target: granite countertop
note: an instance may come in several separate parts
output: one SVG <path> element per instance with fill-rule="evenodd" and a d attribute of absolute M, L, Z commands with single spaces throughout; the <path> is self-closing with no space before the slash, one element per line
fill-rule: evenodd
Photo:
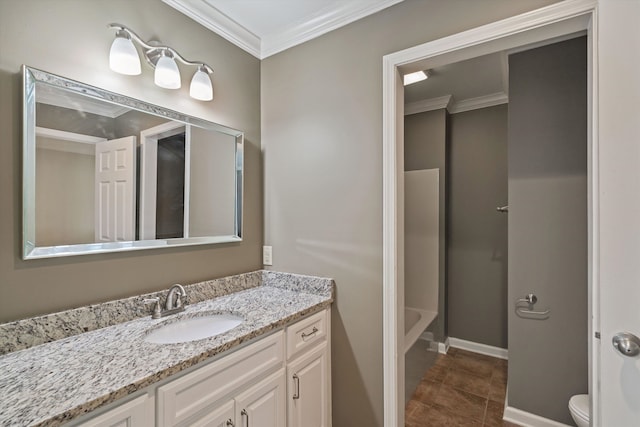
<path fill-rule="evenodd" d="M 272 277 L 257 286 L 189 305 L 184 312 L 160 319 L 153 319 L 147 316 L 10 353 L 0 357 L 0 426 L 21 425 L 53 426 L 62 424 L 161 380 L 209 358 L 329 306 L 333 300 L 333 282 L 327 278 L 330 288 L 304 287 L 304 276 L 279 273 L 281 277 Z M 177 344 L 152 344 L 144 341 L 145 334 L 162 323 L 173 322 L 182 318 L 214 313 L 234 313 L 246 319 L 243 323 L 230 331 L 207 339 Z M 293 286 L 288 276 L 296 277 Z"/>

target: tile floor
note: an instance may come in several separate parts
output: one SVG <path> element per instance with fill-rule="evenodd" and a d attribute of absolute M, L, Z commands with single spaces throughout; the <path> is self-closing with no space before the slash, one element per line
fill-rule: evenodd
<path fill-rule="evenodd" d="M 477 427 L 517 427 L 517 425 L 502 421 L 507 381 L 507 361 L 451 347 L 446 355 L 438 355 L 435 363 L 425 374 L 406 407 L 405 427 L 446 427 L 450 426 Z"/>

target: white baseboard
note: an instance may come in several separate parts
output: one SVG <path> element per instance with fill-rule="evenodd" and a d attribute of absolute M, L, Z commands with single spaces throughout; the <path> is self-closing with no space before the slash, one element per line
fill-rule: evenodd
<path fill-rule="evenodd" d="M 450 337 L 448 340 L 451 347 L 457 348 L 502 359 L 508 359 L 508 350 L 501 348 L 478 343 L 473 342 L 456 338 Z"/>
<path fill-rule="evenodd" d="M 449 338 L 446 338 L 444 342 L 442 343 L 438 343 L 438 352 L 441 354 L 447 354 L 448 350 L 450 346 Z"/>
<path fill-rule="evenodd" d="M 503 421 L 507 421 L 523 427 L 569 427 L 568 425 L 552 420 L 508 406 L 506 406 L 504 410 Z"/>

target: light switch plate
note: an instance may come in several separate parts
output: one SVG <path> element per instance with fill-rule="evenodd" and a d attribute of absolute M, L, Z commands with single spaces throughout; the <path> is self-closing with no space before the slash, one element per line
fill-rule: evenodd
<path fill-rule="evenodd" d="M 271 266 L 272 264 L 272 246 L 263 246 L 263 265 L 266 265 Z"/>

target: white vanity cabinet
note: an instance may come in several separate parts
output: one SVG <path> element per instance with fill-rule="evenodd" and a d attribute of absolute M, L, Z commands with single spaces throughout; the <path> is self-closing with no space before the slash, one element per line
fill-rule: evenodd
<path fill-rule="evenodd" d="M 287 331 L 287 372 L 288 382 L 287 423 L 288 427 L 331 427 L 331 392 L 330 369 L 330 312 L 325 310 L 288 327 Z"/>
<path fill-rule="evenodd" d="M 330 374 L 330 313 L 327 309 L 299 321 L 227 355 L 180 373 L 144 390 L 144 394 L 129 400 L 125 403 L 115 402 L 109 406 L 72 423 L 77 426 L 90 427 L 175 427 L 331 427 Z"/>
<path fill-rule="evenodd" d="M 206 410 L 202 417 L 184 424 L 193 427 L 252 427 L 256 426 L 265 427 L 280 427 L 285 425 L 285 401 L 286 389 L 284 368 L 280 370 L 230 399 L 210 410 Z"/>
<path fill-rule="evenodd" d="M 210 413 L 217 412 L 220 406 L 225 406 L 230 400 L 234 400 L 237 407 L 238 399 L 251 400 L 245 395 L 251 387 L 268 374 L 277 370 L 283 371 L 284 361 L 284 333 L 279 331 L 248 346 L 182 376 L 157 388 L 157 415 L 156 426 L 166 427 L 190 425 L 195 420 L 207 418 Z M 285 407 L 284 400 L 281 396 L 279 404 Z M 245 408 L 235 409 L 234 413 L 244 410 L 249 411 Z M 232 421 L 237 418 L 234 414 Z"/>
<path fill-rule="evenodd" d="M 131 426 L 142 427 L 152 427 L 155 425 L 154 421 L 153 404 L 155 399 L 147 393 L 125 402 L 110 410 L 92 418 L 86 421 L 75 425 L 85 427 L 127 427 Z"/>

